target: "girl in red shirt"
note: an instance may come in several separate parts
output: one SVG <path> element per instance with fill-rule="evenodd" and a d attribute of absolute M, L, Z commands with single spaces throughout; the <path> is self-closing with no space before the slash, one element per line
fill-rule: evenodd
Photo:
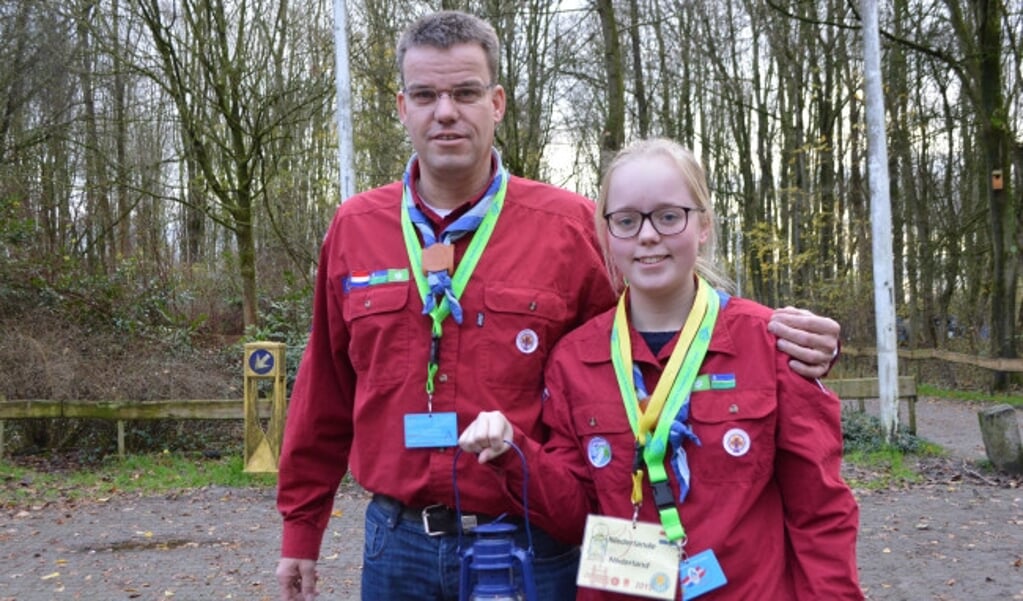
<path fill-rule="evenodd" d="M 505 453 L 511 441 L 521 448 L 528 466 L 528 507 L 532 522 L 568 542 L 583 542 L 578 600 L 649 598 L 723 600 L 812 600 L 861 599 L 855 556 L 859 508 L 840 474 L 842 447 L 839 400 L 818 381 L 795 375 L 767 329 L 771 309 L 724 292 L 729 283 L 714 267 L 715 218 L 704 171 L 693 154 L 669 139 L 642 140 L 620 153 L 605 173 L 596 209 L 597 232 L 614 281 L 627 282 L 617 307 L 594 318 L 558 342 L 546 367 L 543 418 L 551 436 L 542 446 L 515 429 L 500 412 L 483 412 L 460 436 L 460 446 L 502 473 L 507 496 L 520 498 L 524 472 L 516 453 Z M 651 539 L 640 537 L 630 525 L 653 524 Z M 679 569 L 657 570 L 660 560 Z"/>

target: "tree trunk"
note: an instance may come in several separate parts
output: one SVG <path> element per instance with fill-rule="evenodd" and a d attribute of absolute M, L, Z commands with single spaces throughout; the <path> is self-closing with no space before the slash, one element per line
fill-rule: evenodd
<path fill-rule="evenodd" d="M 613 0 L 596 0 L 596 7 L 600 20 L 604 46 L 603 61 L 606 79 L 607 112 L 600 140 L 601 162 L 600 172 L 604 172 L 609 162 L 623 146 L 625 137 L 625 105 L 622 55 Z"/>
<path fill-rule="evenodd" d="M 977 0 L 975 4 L 978 23 L 978 47 L 980 51 L 977 82 L 980 96 L 981 135 L 986 171 L 981 176 L 988 189 L 993 264 L 992 301 L 991 305 L 992 331 L 991 349 L 994 357 L 1013 358 L 1017 356 L 1015 322 L 1020 250 L 1017 245 L 1017 230 L 1020 212 L 1012 193 L 1010 174 L 1012 138 L 1008 129 L 1008 110 L 1003 93 L 1002 76 L 1002 21 L 1005 6 L 998 0 Z M 1005 390 L 1008 385 L 1008 372 L 994 372 L 994 386 L 995 390 Z M 995 171 L 1001 174 L 1001 187 L 993 185 Z"/>
<path fill-rule="evenodd" d="M 649 106 L 644 79 L 644 70 L 642 56 L 642 48 L 640 31 L 641 23 L 640 13 L 637 0 L 629 0 L 629 8 L 630 20 L 629 35 L 632 53 L 632 58 L 634 89 L 633 93 L 636 105 L 636 125 L 639 137 L 644 138 L 648 136 L 650 128 Z"/>

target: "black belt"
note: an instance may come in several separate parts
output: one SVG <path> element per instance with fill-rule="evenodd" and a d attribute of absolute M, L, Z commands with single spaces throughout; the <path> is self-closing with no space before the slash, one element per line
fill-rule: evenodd
<path fill-rule="evenodd" d="M 411 507 L 391 497 L 380 494 L 374 494 L 372 501 L 381 505 L 388 511 L 396 511 L 402 521 L 406 521 L 421 524 L 426 534 L 431 536 L 458 535 L 459 514 L 454 509 L 441 504 L 419 507 Z M 462 533 L 470 533 L 479 526 L 496 521 L 500 519 L 505 523 L 518 524 L 521 520 L 507 515 L 495 517 L 487 515 L 461 512 Z"/>

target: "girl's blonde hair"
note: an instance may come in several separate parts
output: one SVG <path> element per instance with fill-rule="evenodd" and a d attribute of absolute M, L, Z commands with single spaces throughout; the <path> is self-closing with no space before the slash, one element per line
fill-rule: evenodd
<path fill-rule="evenodd" d="M 697 273 L 715 287 L 729 291 L 734 290 L 734 284 L 716 264 L 717 221 L 707 182 L 706 173 L 699 160 L 692 152 L 676 142 L 665 138 L 652 138 L 636 141 L 620 151 L 610 163 L 603 176 L 596 204 L 595 225 L 607 268 L 616 289 L 621 290 L 624 284 L 622 276 L 611 258 L 608 247 L 608 230 L 605 216 L 611 179 L 619 167 L 629 162 L 657 157 L 667 157 L 677 168 L 683 177 L 693 200 L 704 211 L 691 214 L 699 219 L 699 224 L 708 229 L 707 240 L 701 244 L 695 267 Z M 634 185 L 642 185 L 641 181 Z"/>

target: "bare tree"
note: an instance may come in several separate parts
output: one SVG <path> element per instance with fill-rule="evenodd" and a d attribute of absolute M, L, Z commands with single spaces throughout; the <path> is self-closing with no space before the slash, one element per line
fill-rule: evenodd
<path fill-rule="evenodd" d="M 600 20 L 602 37 L 604 45 L 603 58 L 604 73 L 606 78 L 606 100 L 607 110 L 601 134 L 601 172 L 613 156 L 625 143 L 625 90 L 623 68 L 623 60 L 617 20 L 612 0 L 595 0 L 595 8 Z"/>
<path fill-rule="evenodd" d="M 541 0 L 513 3 L 491 0 L 485 3 L 483 16 L 493 23 L 502 42 L 503 55 L 501 60 L 499 78 L 507 93 L 506 115 L 497 133 L 496 142 L 502 151 L 502 158 L 510 171 L 521 176 L 542 180 L 546 177 L 544 156 L 552 135 L 552 116 L 555 106 L 555 87 L 558 74 L 565 60 L 566 47 L 557 17 L 558 2 Z"/>
<path fill-rule="evenodd" d="M 281 44 L 287 44 L 292 32 L 288 2 L 245 1 L 228 5 L 220 0 L 182 0 L 179 5 L 165 10 L 158 0 L 137 0 L 137 8 L 152 37 L 152 43 L 159 58 L 149 74 L 175 102 L 185 157 L 193 164 L 216 203 L 203 209 L 208 217 L 234 233 L 242 295 L 243 320 L 246 327 L 258 325 L 255 223 L 266 184 L 276 176 L 278 164 L 270 158 L 280 138 L 292 135 L 294 126 L 307 118 L 307 109 L 322 101 L 325 94 L 296 80 L 282 81 L 266 66 L 278 64 Z"/>
<path fill-rule="evenodd" d="M 396 95 L 400 88 L 394 49 L 401 30 L 416 14 L 394 3 L 368 1 L 359 3 L 349 2 L 351 35 L 350 39 L 353 98 L 353 126 L 355 135 L 357 187 L 364 189 L 382 185 L 396 179 L 400 174 L 411 152 L 411 147 L 396 114 Z"/>
<path fill-rule="evenodd" d="M 1016 142 L 1009 117 L 1009 105 L 1005 98 L 1003 59 L 1005 4 L 999 0 L 945 0 L 949 20 L 962 59 L 951 64 L 977 117 L 978 139 L 982 170 L 974 176 L 980 190 L 986 190 L 992 259 L 990 310 L 991 328 L 991 352 L 994 356 L 1012 358 L 1017 356 L 1016 306 L 1022 260 L 1019 245 L 1023 208 L 1023 190 L 1015 190 L 1010 176 Z M 996 372 L 994 382 L 995 389 L 1005 389 L 1008 383 L 1008 373 Z"/>

